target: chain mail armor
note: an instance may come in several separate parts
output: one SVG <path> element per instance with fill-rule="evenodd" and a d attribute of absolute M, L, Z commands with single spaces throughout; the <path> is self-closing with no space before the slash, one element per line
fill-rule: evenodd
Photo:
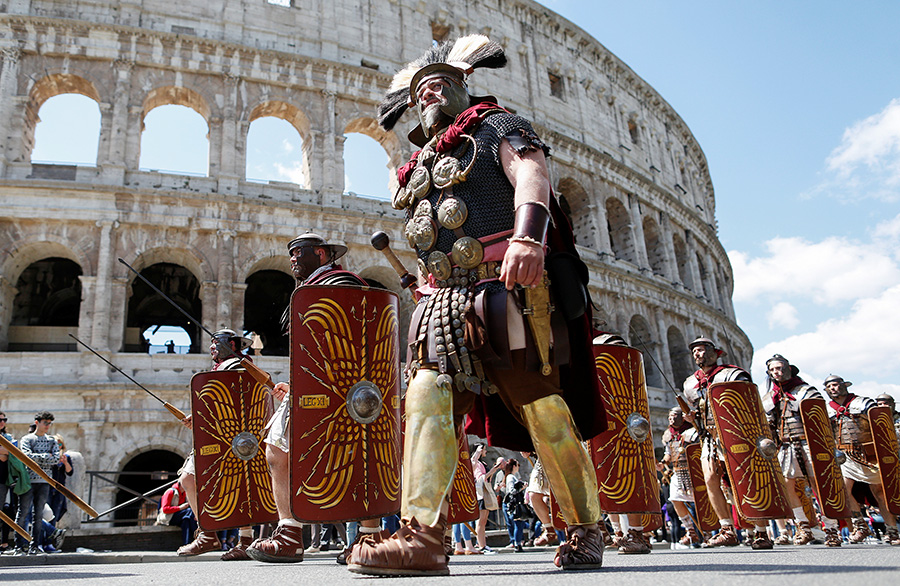
<path fill-rule="evenodd" d="M 704 431 L 702 439 L 704 446 L 704 452 L 711 455 L 716 453 L 719 448 L 715 421 L 707 397 L 708 385 L 715 383 L 741 381 L 752 382 L 749 373 L 741 368 L 731 365 L 721 365 L 715 367 L 710 376 L 705 375 L 701 369 L 697 370 L 684 381 L 683 386 L 684 394 L 692 411 L 699 412 L 700 416 L 700 423 Z"/>
<path fill-rule="evenodd" d="M 877 405 L 873 399 L 866 397 L 855 396 L 845 405 L 845 409 L 840 415 L 829 400 L 828 405 L 828 411 L 835 434 L 835 438 L 838 449 L 842 450 L 849 458 L 870 466 L 876 466 L 873 441 L 868 416 L 868 410 Z"/>

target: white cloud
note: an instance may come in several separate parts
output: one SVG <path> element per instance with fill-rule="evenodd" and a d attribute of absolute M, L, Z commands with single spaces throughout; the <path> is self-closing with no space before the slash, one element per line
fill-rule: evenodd
<path fill-rule="evenodd" d="M 840 145 L 833 150 L 826 161 L 825 178 L 808 195 L 825 194 L 841 200 L 877 199 L 892 202 L 900 200 L 900 99 L 894 99 L 880 112 L 861 121 L 846 129 Z"/>
<path fill-rule="evenodd" d="M 289 154 L 293 152 L 294 148 L 292 141 L 286 138 L 282 140 L 282 149 L 285 154 Z"/>
<path fill-rule="evenodd" d="M 771 308 L 767 315 L 768 323 L 770 330 L 779 329 L 794 330 L 799 324 L 799 320 L 797 316 L 797 309 L 791 304 L 787 302 L 780 302 Z"/>
<path fill-rule="evenodd" d="M 301 186 L 305 185 L 305 180 L 302 165 L 301 163 L 294 163 L 293 165 L 287 166 L 277 163 L 273 163 L 279 179 L 283 179 L 297 184 Z"/>
<path fill-rule="evenodd" d="M 900 380 L 900 364 L 896 359 L 900 352 L 900 285 L 896 285 L 873 297 L 857 301 L 845 317 L 821 322 L 813 331 L 791 336 L 765 345 L 756 349 L 753 364 L 754 379 L 760 381 L 765 379 L 765 360 L 776 353 L 782 354 L 799 367 L 809 383 L 819 385 L 828 374 L 835 373 L 855 382 L 862 380 Z"/>
<path fill-rule="evenodd" d="M 734 302 L 751 302 L 763 297 L 810 299 L 816 303 L 826 305 L 876 295 L 888 287 L 900 281 L 900 267 L 890 251 L 878 243 L 865 244 L 845 238 L 831 237 L 816 243 L 797 237 L 772 239 L 766 243 L 767 256 L 755 258 L 738 251 L 729 252 L 735 278 Z M 883 236 L 890 236 L 892 228 L 900 231 L 900 216 L 895 227 L 889 222 L 884 224 Z"/>

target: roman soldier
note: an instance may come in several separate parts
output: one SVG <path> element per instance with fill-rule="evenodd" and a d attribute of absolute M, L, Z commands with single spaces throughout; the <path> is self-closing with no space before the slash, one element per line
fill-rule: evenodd
<path fill-rule="evenodd" d="M 694 523 L 686 503 L 694 503 L 693 489 L 688 468 L 687 455 L 685 449 L 687 445 L 698 443 L 700 439 L 698 431 L 685 418 L 681 407 L 677 406 L 669 410 L 668 417 L 669 426 L 663 434 L 664 455 L 660 467 L 664 477 L 668 476 L 669 486 L 669 500 L 672 504 L 685 530 L 685 535 L 680 539 L 679 544 L 687 546 L 699 546 L 703 541 L 701 533 Z"/>
<path fill-rule="evenodd" d="M 558 548 L 554 564 L 566 570 L 599 568 L 603 560 L 598 491 L 592 464 L 580 441 L 602 431 L 605 421 L 592 359 L 586 268 L 578 257 L 568 222 L 551 193 L 546 161 L 549 150 L 526 120 L 496 105 L 493 98 L 469 96 L 466 79 L 475 69 L 504 67 L 507 59 L 501 46 L 478 34 L 434 46 L 398 73 L 379 109 L 379 124 L 391 131 L 407 107 L 415 108 L 419 123 L 408 136 L 421 150 L 398 172 L 399 186 L 392 205 L 406 212 L 406 235 L 419 258 L 420 298 L 410 323 L 410 346 L 401 506 L 403 525 L 387 542 L 356 545 L 351 554 L 350 570 L 370 575 L 441 575 L 449 573 L 443 547 L 446 501 L 457 461 L 455 429 L 469 413 L 467 432 L 486 437 L 490 444 L 538 454 L 568 525 L 568 540 Z"/>
<path fill-rule="evenodd" d="M 834 431 L 837 447 L 847 458 L 840 467 L 844 477 L 847 499 L 850 504 L 854 530 L 849 537 L 850 543 L 862 543 L 871 533 L 867 521 L 863 516 L 858 502 L 852 496 L 852 488 L 856 482 L 868 483 L 883 514 L 886 527 L 886 539 L 892 545 L 900 545 L 900 535 L 895 521 L 889 513 L 875 456 L 873 439 L 867 412 L 878 404 L 873 399 L 855 395 L 847 390 L 853 383 L 833 374 L 825 379 L 824 386 L 829 397 L 828 410 Z"/>

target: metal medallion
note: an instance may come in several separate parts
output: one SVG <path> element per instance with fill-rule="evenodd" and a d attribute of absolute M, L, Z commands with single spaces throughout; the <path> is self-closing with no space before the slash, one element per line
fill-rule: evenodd
<path fill-rule="evenodd" d="M 457 240 L 453 245 L 451 255 L 454 264 L 465 269 L 471 269 L 475 268 L 482 262 L 484 254 L 483 246 L 477 239 L 470 237 L 464 237 Z"/>
<path fill-rule="evenodd" d="M 444 157 L 435 163 L 433 169 L 433 179 L 435 186 L 441 189 L 448 187 L 460 182 L 460 178 L 462 175 L 462 166 L 459 160 L 453 157 Z"/>
<path fill-rule="evenodd" d="M 428 269 L 426 265 L 425 261 L 420 258 L 417 261 L 417 267 L 419 272 L 423 277 L 427 275 L 428 273 Z"/>
<path fill-rule="evenodd" d="M 426 199 L 427 200 L 421 200 L 417 206 L 414 212 L 414 217 L 418 217 L 422 216 L 426 217 L 431 218 L 433 214 L 433 207 L 430 201 Z"/>
<path fill-rule="evenodd" d="M 452 266 L 450 260 L 445 253 L 438 251 L 434 251 L 428 256 L 427 265 L 429 273 L 433 275 L 435 279 L 442 281 L 448 279 L 452 273 Z"/>
<path fill-rule="evenodd" d="M 429 217 L 419 216 L 410 221 L 407 226 L 408 234 L 418 249 L 424 252 L 429 250 L 435 245 L 437 234 L 437 227 L 434 221 Z"/>
<path fill-rule="evenodd" d="M 445 200 L 440 204 L 437 215 L 439 224 L 447 229 L 454 230 L 461 227 L 467 219 L 467 207 L 464 201 L 456 197 L 452 197 Z"/>
<path fill-rule="evenodd" d="M 427 195 L 431 188 L 431 181 L 430 174 L 427 168 L 420 165 L 415 168 L 411 175 L 407 184 L 406 188 L 415 199 L 420 199 L 426 195 Z"/>

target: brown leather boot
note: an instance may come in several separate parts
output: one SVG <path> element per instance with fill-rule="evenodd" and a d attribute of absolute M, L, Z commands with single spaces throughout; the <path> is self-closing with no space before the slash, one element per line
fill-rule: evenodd
<path fill-rule="evenodd" d="M 534 540 L 534 546 L 548 546 L 557 545 L 558 541 L 558 538 L 555 532 L 551 529 L 544 527 L 541 535 Z"/>
<path fill-rule="evenodd" d="M 190 543 L 181 547 L 177 551 L 177 555 L 182 556 L 194 556 L 208 552 L 221 550 L 221 544 L 215 532 L 206 532 L 198 529 L 195 535 L 195 539 Z"/>
<path fill-rule="evenodd" d="M 769 537 L 767 531 L 755 531 L 753 540 L 750 547 L 755 550 L 769 550 L 773 549 L 774 545 L 773 541 Z"/>
<path fill-rule="evenodd" d="M 444 544 L 444 523 L 440 521 L 437 526 L 422 525 L 414 517 L 403 521 L 403 525 L 393 536 L 378 543 L 372 543 L 365 539 L 354 547 L 347 567 L 351 572 L 368 575 L 383 576 L 426 576 L 449 575 L 448 562 Z"/>
<path fill-rule="evenodd" d="M 339 565 L 348 565 L 354 546 L 364 541 L 372 544 L 376 544 L 382 542 L 390 537 L 390 533 L 386 530 L 382 530 L 375 533 L 364 533 L 358 530 L 355 540 L 337 556 L 336 561 Z"/>
<path fill-rule="evenodd" d="M 302 538 L 302 526 L 279 525 L 268 539 L 256 539 L 247 549 L 247 553 L 252 559 L 263 562 L 284 563 L 303 562 L 304 548 Z"/>
<path fill-rule="evenodd" d="M 853 519 L 854 530 L 849 537 L 849 542 L 855 544 L 864 542 L 866 538 L 872 534 L 867 521 L 862 517 Z"/>
<path fill-rule="evenodd" d="M 737 537 L 733 526 L 729 525 L 721 528 L 717 534 L 709 539 L 707 543 L 709 547 L 714 547 L 723 546 L 730 547 L 738 545 Z"/>
<path fill-rule="evenodd" d="M 584 526 L 569 526 L 567 530 L 567 540 L 557 548 L 554 560 L 554 564 L 564 570 L 593 570 L 601 568 L 604 545 L 599 528 L 595 527 L 591 528 Z"/>
<path fill-rule="evenodd" d="M 651 551 L 651 547 L 644 537 L 642 531 L 630 529 L 625 541 L 622 546 L 619 547 L 618 552 L 620 554 L 649 554 Z"/>
<path fill-rule="evenodd" d="M 792 541 L 794 545 L 805 545 L 813 541 L 814 537 L 811 531 L 809 522 L 800 522 L 797 530 Z"/>
<path fill-rule="evenodd" d="M 223 553 L 220 560 L 227 561 L 249 560 L 252 559 L 247 553 L 247 548 L 252 544 L 253 540 L 252 536 L 244 537 L 245 536 L 240 536 L 238 544 L 228 551 Z"/>
<path fill-rule="evenodd" d="M 841 547 L 842 543 L 838 528 L 831 528 L 825 530 L 826 536 L 825 545 L 829 547 Z"/>

